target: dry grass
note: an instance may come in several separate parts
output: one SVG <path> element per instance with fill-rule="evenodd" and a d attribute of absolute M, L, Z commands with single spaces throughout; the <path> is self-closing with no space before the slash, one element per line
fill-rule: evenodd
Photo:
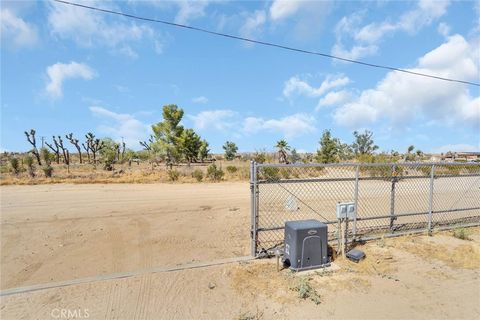
<path fill-rule="evenodd" d="M 107 171 L 103 170 L 101 164 L 96 167 L 90 164 L 76 164 L 71 166 L 52 164 L 54 169 L 52 178 L 45 178 L 40 168 L 36 166 L 36 175 L 33 179 L 24 171 L 16 175 L 9 172 L 5 167 L 1 174 L 0 185 L 26 185 L 49 184 L 63 183 L 82 184 L 133 183 L 163 183 L 167 182 L 186 183 L 211 182 L 206 176 L 206 172 L 209 164 L 198 164 L 175 166 L 174 171 L 178 172 L 178 179 L 173 181 L 169 175 L 167 169 L 164 165 L 152 166 L 147 163 L 141 163 L 140 165 L 134 164 L 130 166 L 123 164 L 116 165 L 114 171 Z M 249 161 L 233 160 L 235 161 L 217 161 L 216 165 L 225 172 L 223 180 L 228 181 L 247 181 L 249 178 Z M 199 182 L 193 174 L 195 170 L 199 170 L 203 172 L 204 178 Z M 232 166 L 236 168 L 236 172 L 229 172 L 224 169 L 228 166 Z"/>

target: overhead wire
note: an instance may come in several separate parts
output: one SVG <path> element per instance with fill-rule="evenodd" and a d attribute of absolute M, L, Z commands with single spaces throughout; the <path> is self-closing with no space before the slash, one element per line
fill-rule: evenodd
<path fill-rule="evenodd" d="M 159 23 L 170 26 L 177 27 L 209 34 L 242 41 L 291 51 L 301 53 L 319 56 L 332 59 L 356 64 L 364 66 L 399 72 L 416 76 L 419 76 L 439 80 L 464 84 L 480 87 L 480 83 L 438 76 L 414 71 L 390 66 L 365 62 L 357 60 L 345 58 L 320 52 L 297 48 L 271 42 L 262 41 L 220 32 L 213 31 L 211 30 L 168 21 L 159 19 L 143 17 L 136 15 L 87 5 L 61 0 L 52 0 L 58 3 L 96 11 L 111 14 L 144 21 Z"/>

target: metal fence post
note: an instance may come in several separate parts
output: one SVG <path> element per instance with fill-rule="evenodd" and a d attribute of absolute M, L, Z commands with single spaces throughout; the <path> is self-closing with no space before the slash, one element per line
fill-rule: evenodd
<path fill-rule="evenodd" d="M 354 198 L 355 212 L 352 230 L 353 235 L 353 239 L 356 239 L 357 220 L 358 208 L 358 200 L 359 180 L 359 165 L 356 166 L 355 181 Z"/>
<path fill-rule="evenodd" d="M 431 168 L 430 184 L 429 203 L 428 225 L 428 234 L 431 235 L 432 231 L 432 225 L 433 205 L 433 197 L 434 181 L 434 177 L 435 165 L 433 164 Z"/>
<path fill-rule="evenodd" d="M 392 166 L 392 180 L 391 187 L 390 216 L 390 229 L 392 233 L 393 231 L 394 221 L 396 220 L 395 213 L 395 186 L 397 181 L 396 166 L 394 163 Z"/>
<path fill-rule="evenodd" d="M 257 227 L 256 222 L 257 212 L 257 208 L 256 201 L 257 203 L 256 195 L 257 191 L 256 182 L 256 166 L 255 161 L 250 161 L 250 179 L 251 201 L 251 255 L 255 257 L 257 252 Z"/>

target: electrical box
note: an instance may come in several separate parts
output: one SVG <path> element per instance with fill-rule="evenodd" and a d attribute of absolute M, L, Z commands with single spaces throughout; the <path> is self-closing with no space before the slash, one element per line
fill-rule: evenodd
<path fill-rule="evenodd" d="M 327 225 L 317 220 L 301 220 L 299 221 L 287 221 L 285 224 L 285 240 L 284 257 L 283 259 L 285 264 L 289 265 L 291 270 L 299 271 L 328 266 L 329 262 L 327 246 Z"/>
<path fill-rule="evenodd" d="M 337 219 L 348 219 L 352 220 L 355 218 L 356 214 L 356 207 L 354 202 L 345 202 L 343 203 L 337 203 L 336 208 L 336 213 Z"/>

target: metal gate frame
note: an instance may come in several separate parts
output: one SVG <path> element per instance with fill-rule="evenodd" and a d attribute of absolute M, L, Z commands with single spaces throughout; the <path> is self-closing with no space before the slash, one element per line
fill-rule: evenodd
<path fill-rule="evenodd" d="M 352 240 L 366 240 L 379 237 L 368 234 L 357 235 L 357 222 L 378 219 L 389 219 L 389 230 L 382 229 L 376 230 L 372 228 L 371 233 L 382 231 L 389 236 L 403 234 L 395 230 L 395 221 L 400 217 L 426 215 L 426 228 L 412 228 L 407 233 L 426 232 L 431 233 L 434 227 L 433 220 L 434 214 L 442 214 L 460 211 L 472 212 L 471 216 L 462 220 L 453 219 L 440 224 L 441 229 L 463 226 L 480 226 L 480 198 L 474 206 L 465 208 L 450 208 L 446 210 L 434 210 L 435 178 L 446 178 L 479 177 L 474 181 L 480 180 L 480 164 L 476 163 L 424 163 L 420 162 L 400 163 L 375 163 L 371 164 L 355 163 L 344 163 L 322 164 L 317 163 L 299 164 L 261 164 L 251 161 L 250 166 L 251 215 L 251 256 L 258 256 L 260 252 L 267 250 L 259 244 L 259 233 L 264 231 L 283 230 L 285 226 L 281 225 L 266 229 L 258 226 L 259 217 L 262 213 L 259 210 L 260 197 L 259 184 L 273 183 L 277 184 L 288 183 L 298 183 L 348 181 L 354 182 L 354 191 L 352 197 L 357 209 L 359 201 L 359 186 L 363 180 L 379 180 L 379 177 L 361 177 L 360 169 L 391 166 L 391 175 L 380 179 L 391 182 L 390 199 L 390 211 L 388 215 L 362 217 L 354 216 L 350 235 Z M 418 178 L 429 179 L 429 189 L 424 191 L 428 194 L 428 210 L 419 212 L 396 213 L 395 206 L 397 183 L 402 179 L 416 179 Z M 290 169 L 315 168 L 313 167 L 332 168 L 341 168 L 349 167 L 354 169 L 355 176 L 351 178 L 331 179 L 280 179 L 273 181 L 266 181 L 259 178 L 259 171 L 263 168 L 281 168 Z M 454 166 L 474 166 L 475 172 L 466 174 L 445 174 L 436 176 L 436 167 L 452 167 Z M 397 167 L 415 168 L 424 167 L 430 167 L 430 174 L 423 176 L 398 176 Z M 336 220 L 324 220 L 328 224 L 337 224 Z"/>

